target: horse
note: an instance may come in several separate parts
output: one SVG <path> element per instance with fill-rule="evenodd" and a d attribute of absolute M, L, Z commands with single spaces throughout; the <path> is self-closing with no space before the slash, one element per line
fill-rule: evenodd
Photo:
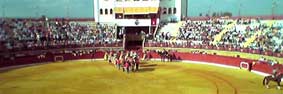
<path fill-rule="evenodd" d="M 165 54 L 161 51 L 157 51 L 157 53 L 161 58 L 162 63 L 164 60 L 165 62 Z"/>
<path fill-rule="evenodd" d="M 268 87 L 269 89 L 269 85 L 268 85 L 270 81 L 275 81 L 277 84 L 277 89 L 281 89 L 281 84 L 280 86 L 281 80 L 283 77 L 283 73 L 279 74 L 279 75 L 274 77 L 272 76 L 268 76 L 264 77 L 263 81 L 263 85 L 265 85 L 267 89 Z"/>
<path fill-rule="evenodd" d="M 161 58 L 161 61 L 164 62 L 165 62 L 166 59 L 171 62 L 172 60 L 173 55 L 170 54 L 166 51 L 161 52 L 161 51 L 156 52 L 158 53 Z"/>

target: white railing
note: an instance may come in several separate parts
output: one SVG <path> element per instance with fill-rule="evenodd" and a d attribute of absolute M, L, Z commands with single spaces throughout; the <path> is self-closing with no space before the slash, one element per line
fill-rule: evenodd
<path fill-rule="evenodd" d="M 157 31 L 158 33 L 159 24 L 159 22 L 156 26 L 153 36 L 155 38 Z"/>
<path fill-rule="evenodd" d="M 151 26 L 151 19 L 117 19 L 116 18 L 115 23 L 117 23 L 118 26 Z"/>
<path fill-rule="evenodd" d="M 142 48 L 142 50 L 145 46 L 145 40 L 146 42 L 145 37 L 143 37 Z"/>
<path fill-rule="evenodd" d="M 123 37 L 123 49 L 125 49 L 126 43 L 126 34 L 124 34 Z"/>

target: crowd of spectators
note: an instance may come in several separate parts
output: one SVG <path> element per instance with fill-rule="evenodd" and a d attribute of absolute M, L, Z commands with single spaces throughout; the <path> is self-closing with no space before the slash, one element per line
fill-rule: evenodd
<path fill-rule="evenodd" d="M 277 60 L 268 59 L 264 57 L 260 57 L 259 60 L 256 63 L 259 63 L 260 65 L 262 63 L 264 64 L 265 63 L 265 64 L 269 64 L 271 66 L 275 65 L 275 64 L 279 64 L 279 61 Z M 255 63 L 255 62 L 254 63 Z"/>
<path fill-rule="evenodd" d="M 187 40 L 192 41 L 193 44 L 191 45 L 211 44 L 214 39 L 215 35 L 219 34 L 224 28 L 226 25 L 231 24 L 231 21 L 229 20 L 216 19 L 214 20 L 197 21 L 193 21 L 187 20 L 185 24 L 181 27 L 179 31 L 180 31 L 179 35 L 177 39 L 183 40 Z"/>
<path fill-rule="evenodd" d="M 97 24 L 96 27 L 89 24 L 80 24 L 77 22 L 72 22 L 67 20 L 53 21 L 49 21 L 47 18 L 43 20 L 39 20 L 15 19 L 0 19 L 0 47 L 2 51 L 17 50 L 36 49 L 38 48 L 43 49 L 58 48 L 67 47 L 90 46 L 94 46 L 98 44 L 111 44 L 118 43 L 121 41 L 115 39 L 115 30 L 114 26 L 110 26 L 102 24 Z"/>
<path fill-rule="evenodd" d="M 273 22 L 271 21 L 261 20 L 258 18 L 252 19 L 248 18 L 230 19 L 226 19 L 216 18 L 218 19 L 200 20 L 196 21 L 188 20 L 179 28 L 179 32 L 175 39 L 171 37 L 170 33 L 161 33 L 157 34 L 154 40 L 149 41 L 150 44 L 157 44 L 155 43 L 164 44 L 168 44 L 167 46 L 175 45 L 179 46 L 180 45 L 186 45 L 182 47 L 189 46 L 200 45 L 209 45 L 215 47 L 244 48 L 265 51 L 271 50 L 273 52 L 282 52 L 283 48 L 283 21 L 278 20 Z M 215 41 L 216 36 L 225 29 L 227 30 L 221 37 L 220 41 Z M 247 40 L 255 36 L 256 38 L 250 44 L 246 44 Z M 229 24 L 232 27 L 227 28 Z"/>
<path fill-rule="evenodd" d="M 172 36 L 170 32 L 164 33 L 164 32 L 157 34 L 153 42 L 172 44 L 179 45 L 197 45 L 208 44 L 212 44 L 212 42 L 214 39 L 215 35 L 216 35 L 223 30 L 226 25 L 231 24 L 232 21 L 230 20 L 217 19 L 209 20 L 195 21 L 187 20 L 179 29 L 178 35 L 175 37 Z M 172 41 L 173 40 L 175 41 Z"/>
<path fill-rule="evenodd" d="M 275 22 L 271 27 L 267 27 L 262 29 L 262 34 L 261 34 L 257 36 L 255 41 L 254 41 L 250 47 L 254 49 L 265 50 L 269 50 L 273 52 L 279 52 L 283 50 L 283 23 L 277 22 Z"/>
<path fill-rule="evenodd" d="M 236 24 L 224 34 L 221 40 L 218 44 L 219 45 L 230 45 L 234 47 L 234 48 L 241 47 L 241 48 L 244 47 L 244 43 L 248 41 L 246 40 L 251 37 L 258 31 L 263 29 L 263 27 L 267 27 L 264 25 L 259 23 L 261 22 L 257 19 L 237 19 L 236 22 Z"/>

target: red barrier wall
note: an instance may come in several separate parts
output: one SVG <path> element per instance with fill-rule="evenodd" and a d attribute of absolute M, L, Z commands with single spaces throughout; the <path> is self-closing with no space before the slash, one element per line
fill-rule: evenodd
<path fill-rule="evenodd" d="M 246 59 L 234 57 L 223 56 L 207 54 L 199 54 L 185 53 L 181 53 L 175 52 L 177 53 L 174 53 L 177 59 L 184 60 L 199 61 L 203 62 L 214 63 L 228 65 L 232 66 L 239 67 L 240 63 L 243 62 L 247 62 L 251 64 L 254 61 L 252 60 Z M 153 57 L 151 58 L 159 58 L 161 57 L 157 55 L 159 54 L 154 53 L 153 51 L 152 53 L 149 54 Z"/>
<path fill-rule="evenodd" d="M 174 53 L 177 59 L 184 60 L 198 61 L 210 63 L 221 64 L 230 66 L 239 67 L 241 62 L 245 62 L 249 63 L 251 70 L 262 72 L 266 73 L 271 74 L 273 69 L 276 68 L 280 68 L 280 71 L 283 72 L 283 65 L 279 64 L 275 64 L 274 66 L 269 65 L 271 64 L 263 63 L 257 63 L 254 65 L 253 66 L 253 62 L 257 62 L 257 60 L 243 59 L 244 58 L 235 57 L 221 56 L 217 55 L 205 54 L 199 54 L 185 53 L 181 53 L 175 52 L 177 53 Z M 157 53 L 153 52 L 152 52 L 148 54 L 152 57 L 150 58 L 160 58 L 160 57 Z"/>
<path fill-rule="evenodd" d="M 63 56 L 64 58 L 64 60 L 68 60 L 85 59 L 99 59 L 104 57 L 104 52 L 97 52 L 93 54 L 88 54 L 78 55 L 74 56 L 74 55 L 70 53 L 66 54 L 48 54 L 44 56 L 46 57 L 42 58 L 39 58 L 39 56 L 26 56 L 14 58 L 13 60 L 11 59 L 1 59 L 0 62 L 1 60 L 0 64 L 0 67 L 4 67 L 18 65 L 30 64 L 35 63 L 50 62 L 54 62 L 54 57 L 57 56 Z"/>
<path fill-rule="evenodd" d="M 220 64 L 232 66 L 239 67 L 241 62 L 248 62 L 251 67 L 251 70 L 253 70 L 266 73 L 272 73 L 272 69 L 277 67 L 281 67 L 281 71 L 283 72 L 283 65 L 277 64 L 276 64 L 273 66 L 270 65 L 266 63 L 257 63 L 254 65 L 252 65 L 252 62 L 256 62 L 258 60 L 242 59 L 244 58 L 233 57 L 223 56 L 207 54 L 201 54 L 183 53 L 175 52 L 174 54 L 177 60 L 185 60 L 198 61 L 210 63 Z M 10 60 L 1 59 L 0 66 L 1 67 L 11 66 L 15 65 L 19 65 L 35 63 L 50 62 L 54 62 L 54 57 L 57 56 L 63 56 L 65 61 L 66 60 L 86 59 L 100 59 L 104 57 L 104 52 L 97 52 L 93 54 L 76 55 L 76 56 L 70 53 L 66 54 L 54 54 L 56 55 L 48 54 L 44 57 L 46 58 L 40 58 L 37 56 L 32 56 L 18 57 L 13 60 L 8 59 Z M 160 58 L 160 57 L 157 53 L 153 52 L 151 52 L 147 55 L 150 55 L 151 58 Z"/>

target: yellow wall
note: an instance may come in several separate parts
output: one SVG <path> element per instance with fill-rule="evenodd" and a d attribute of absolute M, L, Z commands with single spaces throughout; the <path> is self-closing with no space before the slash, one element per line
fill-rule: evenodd
<path fill-rule="evenodd" d="M 126 7 L 124 8 L 120 7 L 116 7 L 115 9 L 114 7 L 114 12 L 117 13 L 132 14 L 144 14 L 153 13 L 157 13 L 158 11 L 158 7 Z"/>

